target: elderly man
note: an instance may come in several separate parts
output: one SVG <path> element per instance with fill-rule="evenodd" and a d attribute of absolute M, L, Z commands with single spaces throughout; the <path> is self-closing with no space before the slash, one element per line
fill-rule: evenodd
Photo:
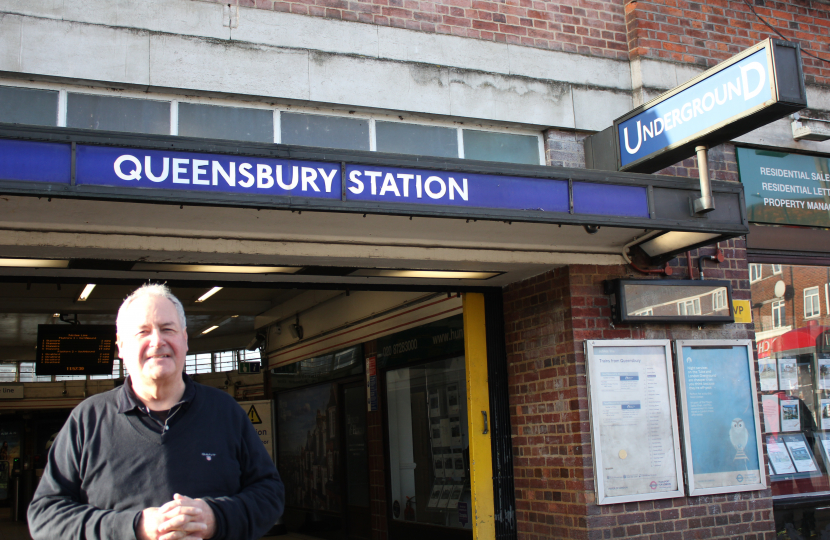
<path fill-rule="evenodd" d="M 186 321 L 182 305 L 165 285 L 144 285 L 127 298 L 119 310 L 117 320 L 117 344 L 129 376 L 121 387 L 89 398 L 75 408 L 49 452 L 48 463 L 27 514 L 33 539 L 56 540 L 61 538 L 162 540 L 199 539 L 256 539 L 266 532 L 283 512 L 284 488 L 276 469 L 242 408 L 226 393 L 193 382 L 183 371 L 187 349 Z"/>

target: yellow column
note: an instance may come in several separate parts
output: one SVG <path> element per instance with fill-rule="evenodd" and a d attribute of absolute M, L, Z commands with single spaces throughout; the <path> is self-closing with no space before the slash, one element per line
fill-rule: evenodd
<path fill-rule="evenodd" d="M 487 366 L 486 337 L 484 303 L 484 295 L 479 293 L 464 293 L 463 298 L 463 311 L 467 400 L 469 444 L 471 495 L 472 502 L 471 515 L 473 535 L 473 540 L 491 540 L 495 538 L 493 481 L 490 426 L 489 393 Z M 485 417 L 487 429 L 485 433 Z"/>

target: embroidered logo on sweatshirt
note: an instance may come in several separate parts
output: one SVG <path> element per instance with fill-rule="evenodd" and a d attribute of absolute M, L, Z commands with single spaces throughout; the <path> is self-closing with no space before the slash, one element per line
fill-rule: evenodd
<path fill-rule="evenodd" d="M 215 455 L 217 454 L 209 453 L 203 453 L 200 455 L 204 456 L 207 461 L 211 461 L 213 457 L 217 456 Z"/>

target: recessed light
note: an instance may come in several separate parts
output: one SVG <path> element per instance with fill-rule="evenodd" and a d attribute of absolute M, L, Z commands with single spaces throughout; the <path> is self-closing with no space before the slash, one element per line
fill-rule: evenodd
<path fill-rule="evenodd" d="M 199 302 L 203 302 L 224 288 L 222 287 L 214 287 L 208 291 L 196 300 L 197 304 Z"/>
<path fill-rule="evenodd" d="M 96 286 L 96 284 L 87 284 L 79 296 L 77 300 L 80 301 L 86 301 L 89 297 Z"/>
<path fill-rule="evenodd" d="M 411 278 L 440 279 L 462 279 L 485 280 L 501 274 L 500 272 L 451 271 L 423 270 L 404 270 L 382 269 L 361 269 L 352 273 L 350 276 L 376 277 Z"/>
<path fill-rule="evenodd" d="M 35 268 L 67 268 L 69 264 L 69 260 L 32 259 L 22 259 L 0 258 L 0 267 L 12 267 Z"/>
<path fill-rule="evenodd" d="M 206 329 L 201 332 L 203 335 L 208 333 L 218 328 L 220 326 L 216 325 L 214 325 Z"/>
<path fill-rule="evenodd" d="M 54 313 L 53 316 L 53 318 L 60 318 L 60 313 Z"/>
<path fill-rule="evenodd" d="M 250 274 L 266 274 L 279 273 L 292 274 L 300 271 L 302 267 L 261 266 L 212 265 L 196 264 L 176 264 L 154 263 L 138 263 L 132 266 L 133 271 L 187 272 L 202 273 L 227 273 Z"/>

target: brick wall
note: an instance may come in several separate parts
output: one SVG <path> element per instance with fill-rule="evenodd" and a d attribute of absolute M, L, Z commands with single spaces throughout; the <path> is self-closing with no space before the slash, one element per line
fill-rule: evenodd
<path fill-rule="evenodd" d="M 560 167 L 581 168 L 585 168 L 585 160 L 583 140 L 588 134 L 554 129 L 549 129 L 544 133 L 546 165 Z"/>
<path fill-rule="evenodd" d="M 626 0 L 625 8 L 629 47 L 632 57 L 650 57 L 710 67 L 769 37 L 781 39 L 756 16 L 744 0 L 719 0 L 703 2 L 680 0 Z M 805 51 L 830 60 L 830 11 L 824 3 L 806 0 L 785 1 L 749 0 L 755 12 L 783 35 L 786 39 L 800 43 Z M 808 83 L 827 84 L 830 80 L 830 64 L 803 54 L 805 76 Z"/>
<path fill-rule="evenodd" d="M 622 0 L 569 0 L 561 2 L 542 2 L 526 0 L 306 0 L 212 0 L 221 3 L 306 15 L 424 31 L 534 47 L 622 59 L 627 59 L 626 31 Z"/>
<path fill-rule="evenodd" d="M 722 325 L 701 330 L 689 325 L 620 325 L 612 328 L 608 297 L 602 294 L 601 281 L 616 277 L 637 277 L 625 266 L 572 265 L 506 287 L 504 294 L 513 444 L 517 517 L 520 539 L 567 538 L 593 539 L 612 538 L 686 539 L 691 538 L 732 538 L 751 540 L 775 538 L 770 491 L 703 497 L 688 497 L 652 502 L 597 506 L 595 500 L 585 361 L 582 349 L 585 339 L 615 339 L 752 338 L 752 325 Z M 707 277 L 731 280 L 736 299 L 750 298 L 744 239 L 737 239 L 720 244 L 727 258 L 722 265 L 707 267 Z M 676 277 L 686 277 L 686 260 L 675 259 Z M 715 248 L 702 248 L 706 254 Z"/>

